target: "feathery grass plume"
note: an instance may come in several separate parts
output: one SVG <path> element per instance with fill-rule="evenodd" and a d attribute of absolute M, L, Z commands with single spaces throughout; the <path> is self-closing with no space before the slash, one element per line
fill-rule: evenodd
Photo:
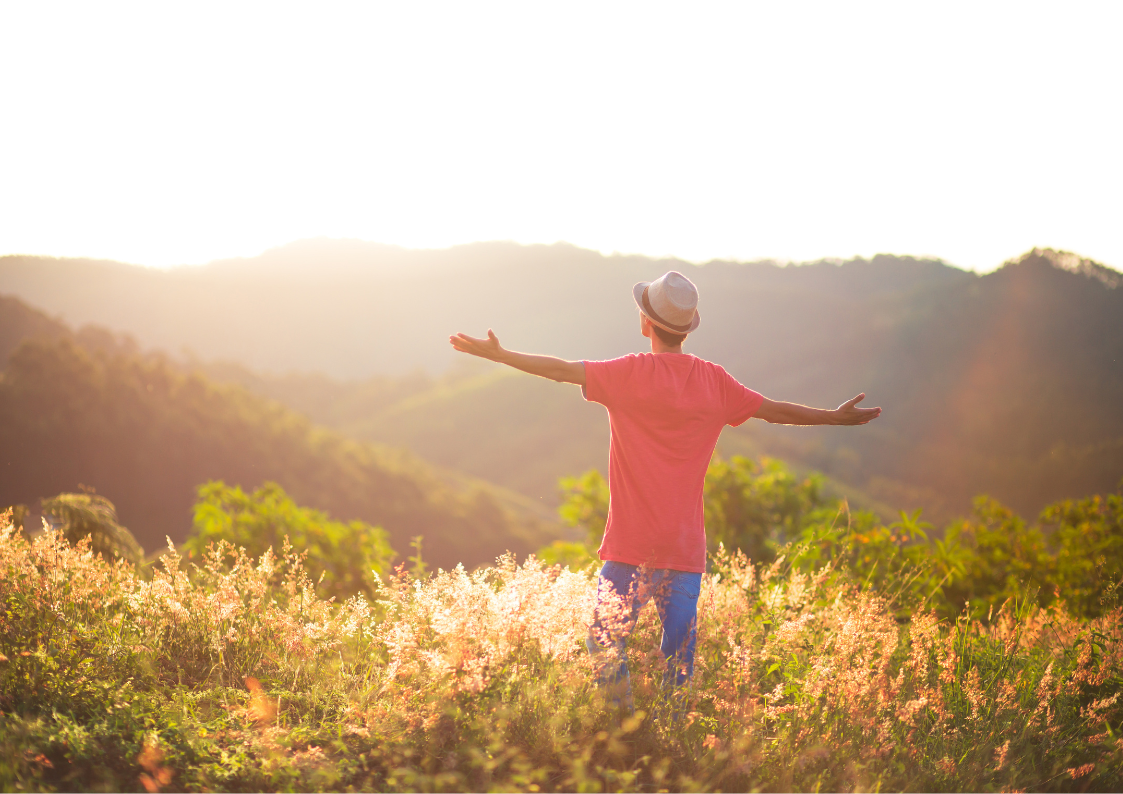
<path fill-rule="evenodd" d="M 54 517 L 59 524 L 58 530 L 73 544 L 88 536 L 90 540 L 90 547 L 94 553 L 104 555 L 110 560 L 123 559 L 136 565 L 143 560 L 144 552 L 140 545 L 129 531 L 118 523 L 115 507 L 107 498 L 91 493 L 64 493 L 42 501 L 43 512 Z"/>

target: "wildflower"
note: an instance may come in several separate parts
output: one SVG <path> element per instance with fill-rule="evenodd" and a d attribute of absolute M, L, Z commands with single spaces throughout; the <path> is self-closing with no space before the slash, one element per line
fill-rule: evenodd
<path fill-rule="evenodd" d="M 995 750 L 995 770 L 997 771 L 1005 768 L 1010 745 L 1010 741 L 1009 738 L 1006 742 Z"/>
<path fill-rule="evenodd" d="M 968 672 L 967 679 L 964 689 L 964 693 L 970 704 L 970 716 L 976 718 L 980 716 L 982 703 L 984 698 L 984 694 L 981 683 L 981 678 L 977 667 L 972 667 Z"/>
<path fill-rule="evenodd" d="M 1066 770 L 1070 775 L 1073 780 L 1084 776 L 1092 772 L 1095 766 L 1093 763 L 1088 763 L 1078 767 L 1070 768 Z"/>
<path fill-rule="evenodd" d="M 922 697 L 917 699 L 909 701 L 897 711 L 897 718 L 902 722 L 913 724 L 917 714 L 923 710 L 927 705 L 928 701 L 928 697 Z"/>
<path fill-rule="evenodd" d="M 1095 722 L 1100 722 L 1106 719 L 1106 715 L 1101 715 L 1100 712 L 1105 712 L 1117 703 L 1123 693 L 1117 691 L 1114 695 L 1093 702 L 1081 710 L 1081 716 Z"/>
<path fill-rule="evenodd" d="M 1051 688 L 1054 681 L 1053 670 L 1053 662 L 1050 661 L 1036 689 L 1036 693 L 1038 698 L 1038 704 L 1034 711 L 1034 715 L 1039 715 L 1044 712 L 1047 717 L 1047 724 L 1051 724 L 1052 720 L 1052 709 L 1050 708 L 1051 694 Z"/>

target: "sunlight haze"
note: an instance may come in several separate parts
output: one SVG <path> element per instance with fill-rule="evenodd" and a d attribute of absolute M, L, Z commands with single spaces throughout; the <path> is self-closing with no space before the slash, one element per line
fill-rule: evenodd
<path fill-rule="evenodd" d="M 8 3 L 0 10 L 0 74 L 5 122 L 0 129 L 0 253 L 103 257 L 160 267 L 254 254 L 304 237 L 345 237 L 427 249 L 475 241 L 566 242 L 602 251 L 678 256 L 699 263 L 715 258 L 799 260 L 893 253 L 938 257 L 962 267 L 988 270 L 1035 246 L 1070 250 L 1115 267 L 1123 266 L 1120 123 L 1123 119 L 1122 5 L 1116 3 L 1016 4 L 556 4 L 100 4 Z"/>

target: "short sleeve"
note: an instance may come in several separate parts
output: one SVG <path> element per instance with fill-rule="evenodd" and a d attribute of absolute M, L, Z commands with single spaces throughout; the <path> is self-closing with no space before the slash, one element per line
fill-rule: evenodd
<path fill-rule="evenodd" d="M 594 402 L 607 406 L 612 402 L 613 395 L 617 392 L 617 384 L 626 382 L 628 373 L 633 363 L 634 355 L 603 361 L 581 361 L 585 368 L 586 383 L 582 390 L 582 395 L 587 401 Z"/>
<path fill-rule="evenodd" d="M 725 423 L 734 426 L 739 426 L 753 416 L 763 404 L 764 398 L 761 394 L 749 389 L 723 370 L 725 377 Z"/>

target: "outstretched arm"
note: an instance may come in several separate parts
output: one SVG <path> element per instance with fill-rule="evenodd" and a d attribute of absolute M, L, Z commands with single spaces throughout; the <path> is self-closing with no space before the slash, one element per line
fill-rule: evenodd
<path fill-rule="evenodd" d="M 834 410 L 818 409 L 787 402 L 773 401 L 766 398 L 754 416 L 770 423 L 796 425 L 855 425 L 867 423 L 881 414 L 881 408 L 859 408 L 855 405 L 865 397 L 864 393 L 844 403 Z"/>
<path fill-rule="evenodd" d="M 586 385 L 585 368 L 581 361 L 569 361 L 549 356 L 526 354 L 507 350 L 501 347 L 493 331 L 489 328 L 487 339 L 474 338 L 461 333 L 450 336 L 450 342 L 456 350 L 510 366 L 519 370 L 560 382 L 577 384 L 582 386 Z"/>

